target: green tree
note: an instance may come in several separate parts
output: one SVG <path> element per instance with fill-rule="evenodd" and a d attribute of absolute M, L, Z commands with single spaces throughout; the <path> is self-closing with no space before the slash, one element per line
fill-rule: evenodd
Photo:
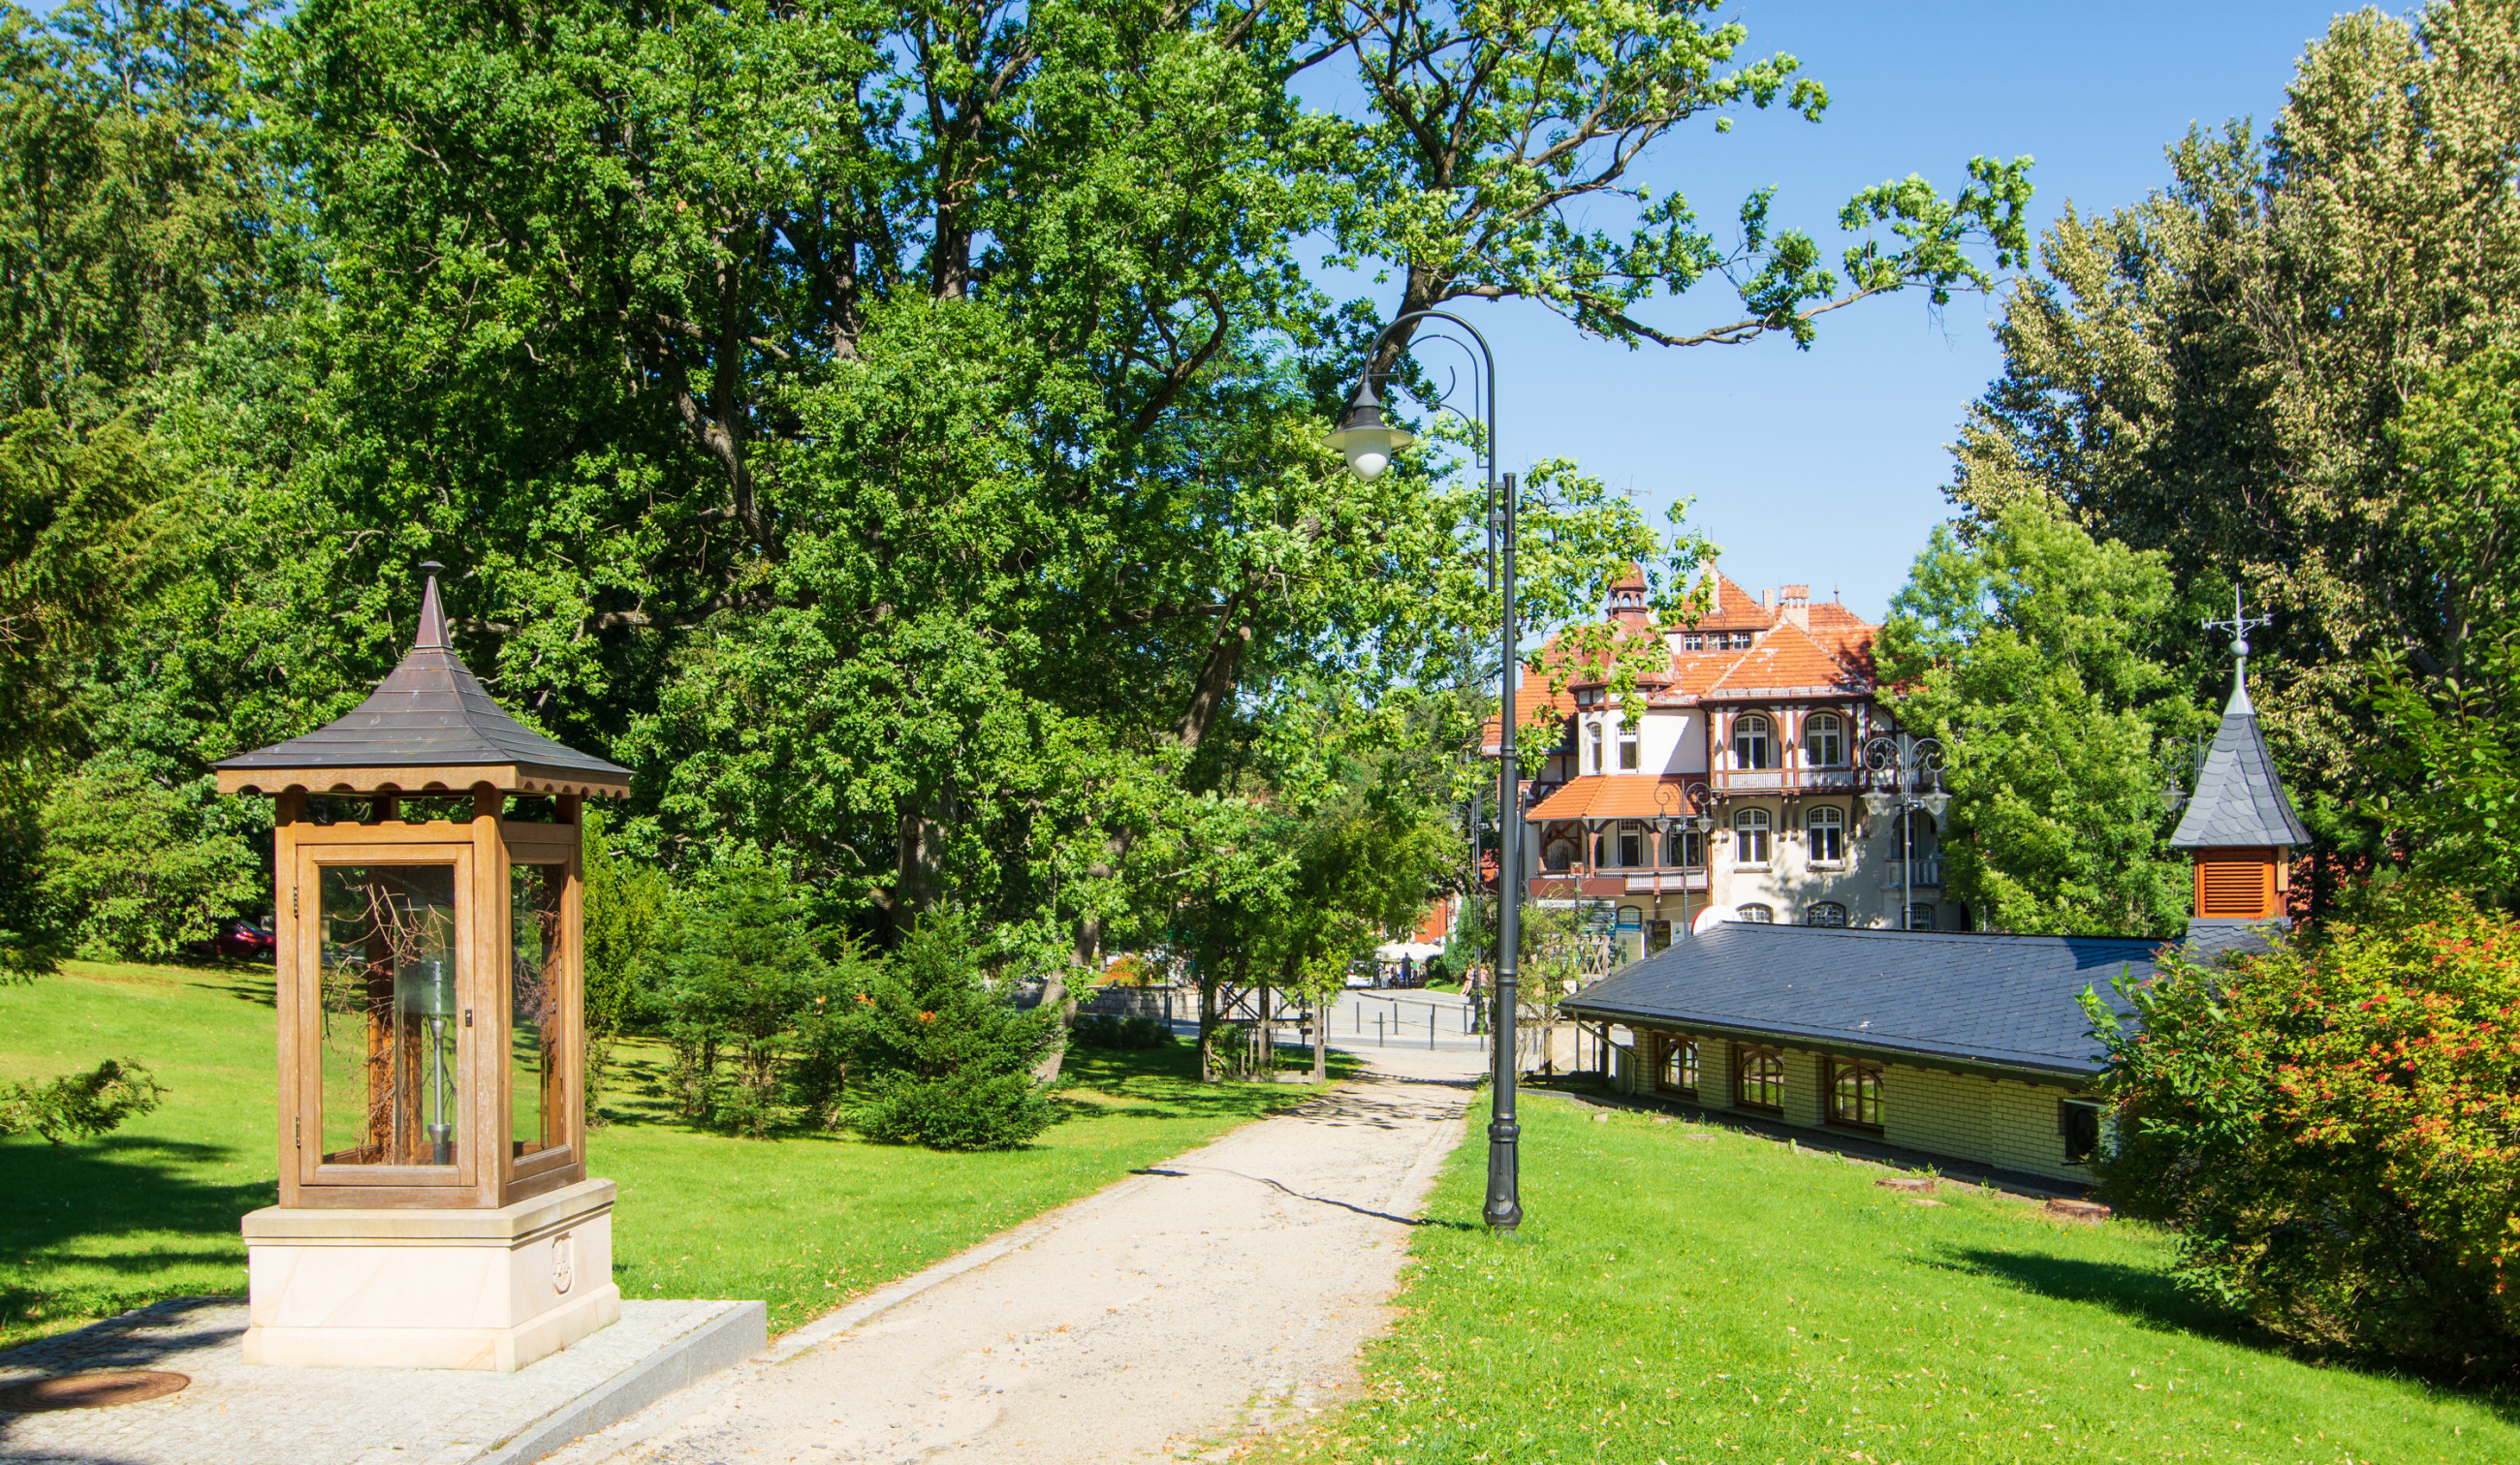
<path fill-rule="evenodd" d="M 2237 579 L 2275 624 L 2254 640 L 2258 709 L 2324 845 L 2377 849 L 2366 799 L 2391 779 L 2362 681 L 2370 658 L 2408 654 L 2463 679 L 2472 639 L 2466 570 L 2501 556 L 2493 543 L 2440 538 L 2489 533 L 2487 522 L 2433 499 L 2394 423 L 2438 374 L 2510 339 L 2520 286 L 2520 163 L 2508 143 L 2520 125 L 2520 12 L 2497 0 L 2437 0 L 2407 20 L 2370 10 L 2340 16 L 2305 56 L 2262 146 L 2243 123 L 2191 135 L 2170 151 L 2171 185 L 2138 205 L 2096 219 L 2069 211 L 2041 243 L 2044 277 L 2012 294 L 1999 332 L 2006 370 L 1964 423 L 1952 494 L 1982 524 L 2022 498 L 2058 504 L 2094 536 L 2163 553 L 2178 584 Z M 2210 687 L 2219 648 L 2199 640 L 2180 661 L 2192 688 Z"/>
<path fill-rule="evenodd" d="M 2186 700 L 2163 654 L 2187 625 L 2161 554 L 2099 542 L 2035 502 L 2007 508 L 1968 547 L 1940 527 L 1896 599 L 1876 642 L 1875 654 L 1903 727 L 1945 745 L 1944 784 L 1952 794 L 1942 836 L 1947 887 L 1992 928 L 2028 933 L 2171 935 L 2184 928 L 2186 863 L 2165 846 L 2171 823 L 2159 794 L 2191 735 L 2212 724 Z"/>
<path fill-rule="evenodd" d="M 873 1139 L 949 1150 L 1019 1149 L 1058 1121 L 1060 1112 L 1033 1072 L 1043 1053 L 1058 1040 L 1054 1012 L 1016 1007 L 1014 982 L 984 970 L 977 937 L 964 914 L 942 910 L 923 918 L 860 1000 L 864 1009 L 854 1024 L 852 1125 Z"/>
<path fill-rule="evenodd" d="M 0 420 L 36 408 L 82 428 L 138 406 L 204 334 L 257 308 L 271 284 L 259 271 L 258 158 L 238 67 L 253 9 L 204 0 L 69 0 L 39 19 L 15 4 L 0 5 Z"/>
<path fill-rule="evenodd" d="M 2520 530 L 2520 355 L 2498 347 L 2442 374 L 2410 401 L 2392 428 L 2398 451 L 2416 487 L 2407 511 L 2431 547 L 2434 576 L 2451 610 L 2449 643 L 2455 671 L 2437 662 L 2429 675 L 2395 655 L 2373 662 L 2374 704 L 2384 734 L 2373 762 L 2383 787 L 2365 807 L 2423 880 L 2507 906 L 2520 899 L 2520 854 L 2512 836 L 2520 827 L 2520 743 L 2511 715 L 2520 688 L 2520 568 L 2513 560 L 2514 533 Z"/>

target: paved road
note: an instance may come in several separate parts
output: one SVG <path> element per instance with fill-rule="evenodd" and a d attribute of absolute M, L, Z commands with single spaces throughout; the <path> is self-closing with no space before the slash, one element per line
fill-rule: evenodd
<path fill-rule="evenodd" d="M 751 1461 L 922 1461 L 1108 1462 L 1160 1459 L 1224 1447 L 1251 1431 L 1303 1412 L 1353 1379 L 1358 1348 L 1383 1325 L 1412 1221 L 1442 1160 L 1459 1140 L 1476 1054 L 1416 1050 L 1282 1117 L 1259 1122 L 1033 1222 L 785 1339 L 769 1360 L 724 1377 L 554 1457 L 565 1465 Z"/>

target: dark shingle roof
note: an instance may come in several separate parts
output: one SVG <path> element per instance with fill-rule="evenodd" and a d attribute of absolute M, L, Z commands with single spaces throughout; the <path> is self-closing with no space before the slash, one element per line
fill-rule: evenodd
<path fill-rule="evenodd" d="M 368 698 L 349 714 L 308 733 L 217 762 L 221 771 L 337 770 L 512 765 L 527 776 L 626 783 L 629 770 L 565 746 L 523 726 L 499 707 L 448 646 L 434 577 L 428 582 L 415 646 Z"/>
<path fill-rule="evenodd" d="M 2165 944 L 2153 939 L 1968 935 L 1727 922 L 1607 977 L 1560 1004 L 1586 1017 L 1774 1037 L 1780 1042 L 2081 1077 L 2099 1073 L 2102 1053 L 2077 999 L 2089 987 L 2122 1012 L 2130 1010 L 2112 995 L 2111 982 L 2130 967 L 2138 981 L 2153 974 L 2153 954 Z"/>
<path fill-rule="evenodd" d="M 2236 687 L 2210 750 L 2197 775 L 2197 788 L 2172 837 L 2171 847 L 2183 849 L 2241 846 L 2307 846 L 2312 837 L 2297 816 L 2271 759 L 2243 683 Z"/>

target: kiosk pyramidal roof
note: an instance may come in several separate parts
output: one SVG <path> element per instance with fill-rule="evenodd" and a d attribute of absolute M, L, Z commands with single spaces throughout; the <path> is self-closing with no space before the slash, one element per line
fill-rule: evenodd
<path fill-rule="evenodd" d="M 629 790 L 629 770 L 552 740 L 518 723 L 495 702 L 449 646 L 435 574 L 428 578 L 415 643 L 399 664 L 357 708 L 322 729 L 215 763 L 220 792 L 277 792 L 293 785 L 315 792 L 462 792 L 483 783 L 509 793 L 625 797 Z"/>

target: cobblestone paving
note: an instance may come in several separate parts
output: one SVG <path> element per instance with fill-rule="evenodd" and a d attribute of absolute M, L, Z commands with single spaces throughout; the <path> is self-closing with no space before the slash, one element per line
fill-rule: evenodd
<path fill-rule="evenodd" d="M 114 1408 L 0 1415 L 0 1463 L 113 1465 L 462 1465 L 737 1305 L 711 1301 L 624 1301 L 620 1322 L 549 1358 L 512 1374 L 446 1370 L 295 1369 L 249 1366 L 241 1357 L 247 1308 L 235 1299 L 174 1300 L 0 1354 L 0 1388 L 54 1374 L 108 1369 L 165 1369 L 191 1376 L 191 1387 L 167 1398 Z"/>

